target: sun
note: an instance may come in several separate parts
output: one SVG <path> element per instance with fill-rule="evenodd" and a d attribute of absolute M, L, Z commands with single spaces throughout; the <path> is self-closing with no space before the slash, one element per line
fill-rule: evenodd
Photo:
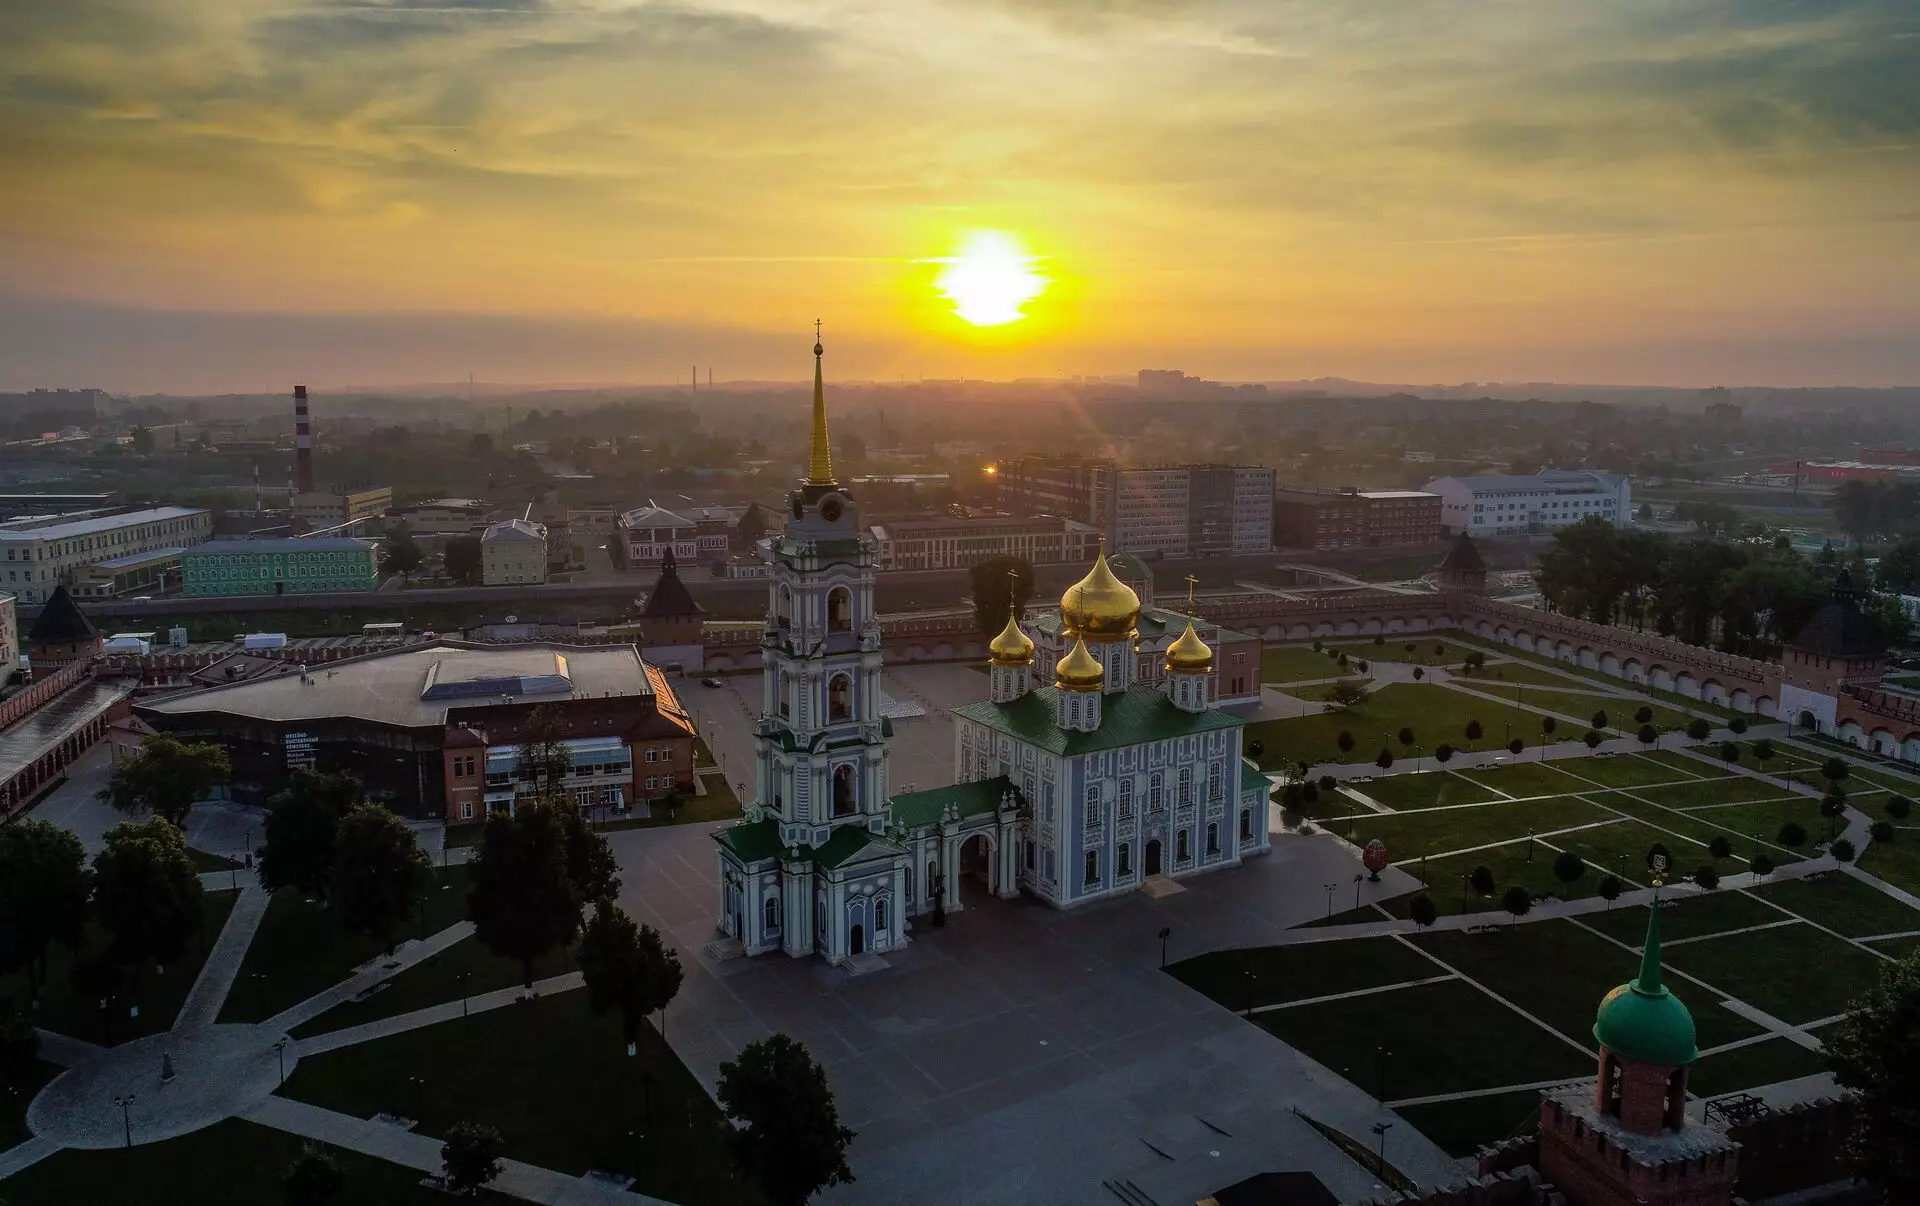
<path fill-rule="evenodd" d="M 979 327 L 995 327 L 1014 323 L 1026 317 L 1023 307 L 1044 292 L 1050 280 L 1035 269 L 1038 261 L 1028 254 L 1013 237 L 999 230 L 979 230 L 967 233 L 955 255 L 942 261 L 944 266 L 933 282 L 935 288 L 949 300 L 953 313 L 967 323 Z"/>

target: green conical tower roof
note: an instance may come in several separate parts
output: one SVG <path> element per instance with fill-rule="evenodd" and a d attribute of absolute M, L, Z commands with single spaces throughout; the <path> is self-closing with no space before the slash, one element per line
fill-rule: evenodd
<path fill-rule="evenodd" d="M 1695 1025 L 1687 1007 L 1663 985 L 1661 970 L 1660 902 L 1656 894 L 1649 920 L 1639 975 L 1633 982 L 1616 987 L 1603 999 L 1592 1031 L 1596 1040 L 1615 1054 L 1628 1059 L 1668 1067 L 1690 1065 L 1698 1056 Z"/>

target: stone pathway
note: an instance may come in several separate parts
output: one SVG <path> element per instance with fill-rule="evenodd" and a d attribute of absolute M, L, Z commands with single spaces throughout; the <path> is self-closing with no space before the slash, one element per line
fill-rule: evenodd
<path fill-rule="evenodd" d="M 403 943 L 391 957 L 376 958 L 366 969 L 267 1020 L 264 1024 L 281 1032 L 290 1032 L 311 1019 L 443 951 L 472 934 L 474 929 L 472 922 L 459 922 L 423 940 Z"/>
<path fill-rule="evenodd" d="M 302 1055 L 313 1055 L 359 1044 L 518 1003 L 524 998 L 522 985 L 474 995 L 464 1001 L 447 1002 L 296 1041 Z M 578 971 L 534 982 L 536 996 L 544 997 L 584 987 L 584 976 Z"/>
<path fill-rule="evenodd" d="M 198 1030 L 214 1023 L 238 975 L 248 949 L 264 917 L 273 895 L 259 885 L 257 877 L 250 877 L 251 881 L 242 887 L 227 921 L 206 960 L 174 1023 L 174 1029 L 179 1031 Z"/>

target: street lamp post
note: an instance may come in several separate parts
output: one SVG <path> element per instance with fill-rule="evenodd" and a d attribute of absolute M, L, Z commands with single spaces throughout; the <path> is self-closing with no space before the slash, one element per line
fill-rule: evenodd
<path fill-rule="evenodd" d="M 1394 1124 L 1390 1122 L 1381 1122 L 1373 1125 L 1371 1129 L 1379 1138 L 1378 1159 L 1382 1167 L 1385 1168 L 1384 1151 L 1387 1131 L 1391 1130 Z"/>
<path fill-rule="evenodd" d="M 471 971 L 462 971 L 456 974 L 456 978 L 460 985 L 462 996 L 463 1019 L 469 1016 L 469 997 L 467 985 Z"/>
<path fill-rule="evenodd" d="M 1325 889 L 1327 897 L 1327 918 L 1331 920 L 1333 913 L 1333 894 L 1337 885 L 1333 883 L 1327 883 L 1323 885 Z"/>
<path fill-rule="evenodd" d="M 410 1083 L 414 1086 L 415 1104 L 415 1121 L 424 1128 L 424 1093 L 425 1077 L 416 1075 L 409 1077 Z"/>
<path fill-rule="evenodd" d="M 1361 886 L 1364 881 L 1365 877 L 1362 873 L 1356 873 L 1353 878 L 1355 889 L 1355 903 L 1354 907 L 1357 912 L 1360 907 Z"/>
<path fill-rule="evenodd" d="M 126 1148 L 131 1148 L 130 1106 L 136 1100 L 136 1095 L 131 1094 L 116 1095 L 112 1098 L 113 1104 L 120 1107 L 123 1112 L 123 1126 Z"/>
<path fill-rule="evenodd" d="M 1254 1002 L 1255 973 L 1250 969 L 1244 972 L 1246 991 L 1244 1016 L 1250 1018 Z"/>
<path fill-rule="evenodd" d="M 1531 863 L 1533 860 L 1535 831 L 1529 828 L 1527 838 L 1527 862 Z"/>
<path fill-rule="evenodd" d="M 278 1060 L 279 1085 L 284 1088 L 285 1083 L 284 1052 L 288 1042 L 287 1037 L 283 1036 L 274 1042 L 273 1047 Z"/>
<path fill-rule="evenodd" d="M 1160 960 L 1160 965 L 1163 970 L 1166 966 L 1167 956 L 1167 945 L 1171 932 L 1171 926 L 1163 926 L 1158 932 L 1158 936 L 1161 945 Z"/>

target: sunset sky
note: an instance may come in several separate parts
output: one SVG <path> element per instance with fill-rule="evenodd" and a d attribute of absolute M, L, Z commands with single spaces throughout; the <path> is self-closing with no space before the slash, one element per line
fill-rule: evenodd
<path fill-rule="evenodd" d="M 473 0 L 13 0 L 0 20 L 0 386 L 274 387 L 303 375 L 320 380 L 677 380 L 695 360 L 728 377 L 804 375 L 816 315 L 843 377 L 1120 373 L 1160 364 L 1230 379 L 1339 375 L 1389 381 L 1536 379 L 1694 384 L 1920 384 L 1920 7 L 1911 0 L 1187 0 Z M 933 285 L 948 258 L 977 230 L 1005 232 L 1047 284 L 1011 324 L 970 327 Z"/>

